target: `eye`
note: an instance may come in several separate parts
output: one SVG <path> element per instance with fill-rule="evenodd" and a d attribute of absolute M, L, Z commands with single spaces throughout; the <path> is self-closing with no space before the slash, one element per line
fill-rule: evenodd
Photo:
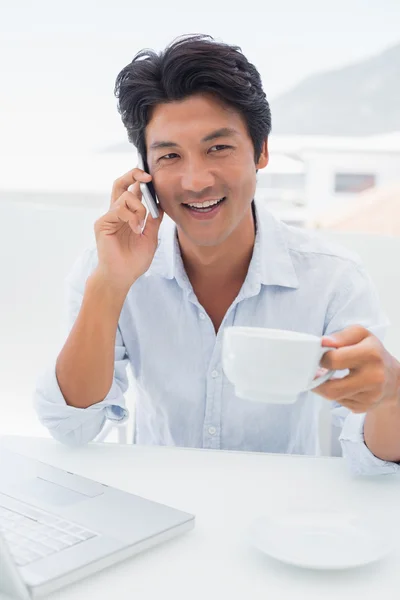
<path fill-rule="evenodd" d="M 175 154 L 177 153 L 170 153 L 168 154 L 163 156 L 158 159 L 158 160 L 162 160 L 166 159 L 167 160 L 171 160 L 171 157 L 174 158 L 179 155 Z"/>
<path fill-rule="evenodd" d="M 215 145 L 210 148 L 210 151 L 214 149 L 213 148 L 217 149 L 217 151 L 219 151 L 232 148 L 231 146 L 227 145 Z"/>

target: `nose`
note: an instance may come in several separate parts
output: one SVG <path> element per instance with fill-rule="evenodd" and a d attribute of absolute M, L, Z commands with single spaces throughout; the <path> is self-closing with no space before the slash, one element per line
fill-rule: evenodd
<path fill-rule="evenodd" d="M 181 181 L 182 189 L 196 193 L 200 192 L 209 187 L 213 187 L 215 182 L 215 178 L 204 163 L 200 161 L 191 161 L 185 163 Z"/>

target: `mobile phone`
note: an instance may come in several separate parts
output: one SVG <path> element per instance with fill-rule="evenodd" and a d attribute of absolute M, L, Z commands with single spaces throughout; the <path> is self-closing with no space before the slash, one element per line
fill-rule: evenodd
<path fill-rule="evenodd" d="M 145 183 L 141 182 L 140 185 L 140 189 L 142 193 L 143 200 L 146 207 L 150 213 L 153 218 L 159 218 L 159 212 L 158 208 L 159 202 L 152 182 Z M 138 151 L 138 168 L 148 173 L 149 172 L 147 163 L 144 160 L 140 153 Z"/>

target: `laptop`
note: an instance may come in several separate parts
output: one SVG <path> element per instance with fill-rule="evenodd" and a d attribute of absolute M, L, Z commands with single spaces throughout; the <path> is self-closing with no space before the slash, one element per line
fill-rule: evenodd
<path fill-rule="evenodd" d="M 51 593 L 60 588 L 189 530 L 194 527 L 194 515 L 108 486 L 32 459 L 0 446 L 0 592 L 15 598 L 26 600 Z"/>

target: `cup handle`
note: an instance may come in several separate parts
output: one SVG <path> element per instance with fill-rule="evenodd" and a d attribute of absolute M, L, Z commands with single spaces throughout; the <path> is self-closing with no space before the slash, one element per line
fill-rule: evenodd
<path fill-rule="evenodd" d="M 313 380 L 307 389 L 311 390 L 315 388 L 324 383 L 332 377 L 336 371 L 337 370 L 329 370 L 328 372 L 321 376 Z M 326 347 L 322 348 L 322 353 L 321 358 L 326 352 L 334 350 L 334 348 L 330 347 Z"/>

